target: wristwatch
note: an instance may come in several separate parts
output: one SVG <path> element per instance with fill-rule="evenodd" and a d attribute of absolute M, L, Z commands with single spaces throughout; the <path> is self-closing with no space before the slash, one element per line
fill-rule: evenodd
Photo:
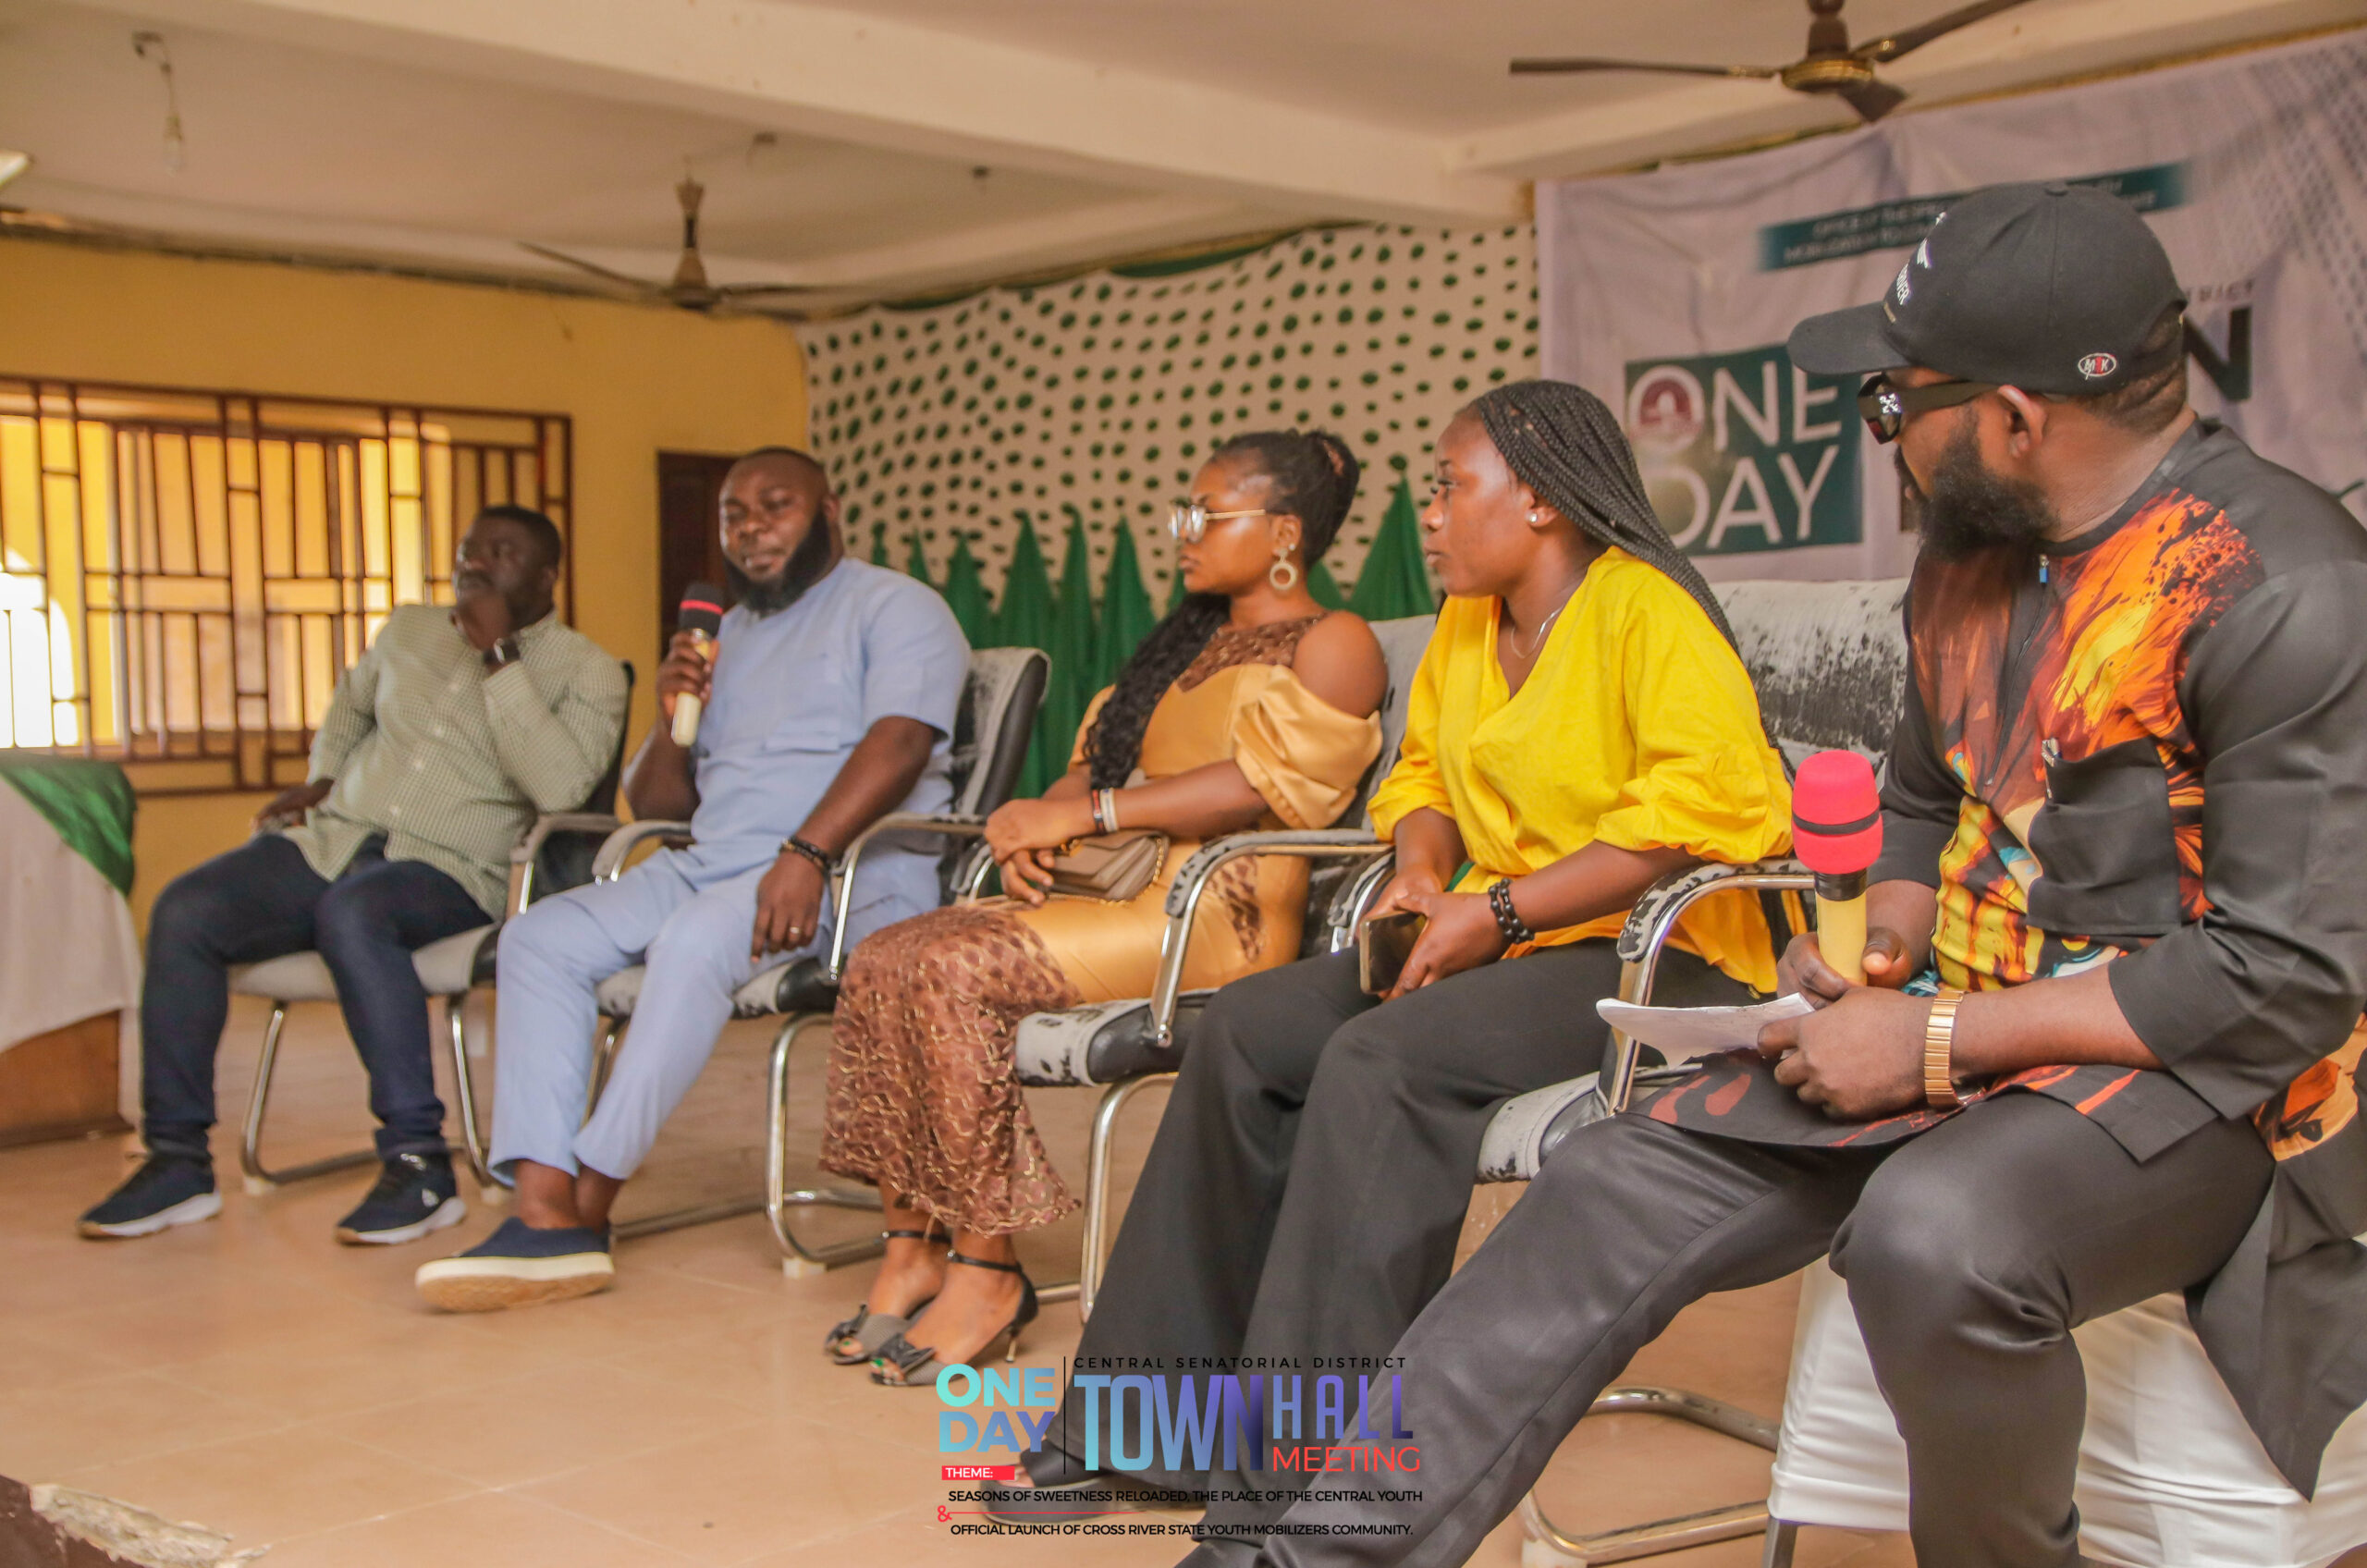
<path fill-rule="evenodd" d="M 1925 1027 L 1923 1079 L 1927 1103 L 1932 1109 L 1954 1110 L 1964 1104 L 1956 1090 L 1952 1071 L 1953 1037 L 1956 1011 L 1965 997 L 1962 991 L 1943 990 L 1932 1002 Z"/>
<path fill-rule="evenodd" d="M 517 637 L 513 634 L 503 637 L 482 655 L 483 662 L 487 671 L 497 671 L 521 660 L 521 653 Z"/>

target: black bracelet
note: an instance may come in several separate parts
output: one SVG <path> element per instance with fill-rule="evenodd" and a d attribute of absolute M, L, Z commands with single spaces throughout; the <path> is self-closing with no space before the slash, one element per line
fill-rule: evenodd
<path fill-rule="evenodd" d="M 1520 917 L 1513 901 L 1511 882 L 1507 879 L 1499 878 L 1489 886 L 1488 898 L 1500 932 L 1508 946 L 1535 941 L 1536 934 Z"/>
<path fill-rule="evenodd" d="M 811 841 L 793 836 L 782 841 L 782 852 L 793 852 L 809 861 L 827 877 L 834 873 L 837 858 Z"/>
<path fill-rule="evenodd" d="M 488 672 L 497 672 L 521 658 L 521 650 L 514 634 L 500 639 L 482 655 L 482 661 Z"/>

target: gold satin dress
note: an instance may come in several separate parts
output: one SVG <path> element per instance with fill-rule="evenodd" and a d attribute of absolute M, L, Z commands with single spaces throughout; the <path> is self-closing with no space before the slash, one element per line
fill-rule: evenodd
<path fill-rule="evenodd" d="M 1030 1121 L 1012 1058 L 1016 1024 L 1029 1013 L 1149 994 L 1166 923 L 1165 894 L 1198 841 L 1177 839 L 1149 888 L 1127 903 L 1054 896 L 1039 908 L 1000 897 L 938 910 L 881 930 L 858 946 L 848 964 L 835 1017 L 821 1166 L 876 1185 L 950 1227 L 994 1235 L 1043 1226 L 1075 1207 Z M 1268 803 L 1260 827 L 1328 827 L 1343 813 L 1381 743 L 1378 720 L 1347 715 L 1307 692 L 1290 667 L 1299 640 L 1319 618 L 1257 628 L 1221 629 L 1154 708 L 1137 763 L 1140 778 L 1155 780 L 1232 759 Z M 1213 987 L 1296 957 L 1306 890 L 1306 863 L 1270 856 L 1231 862 L 1210 883 L 1197 909 L 1183 979 L 1187 988 Z M 1072 768 L 1109 692 L 1088 707 Z"/>

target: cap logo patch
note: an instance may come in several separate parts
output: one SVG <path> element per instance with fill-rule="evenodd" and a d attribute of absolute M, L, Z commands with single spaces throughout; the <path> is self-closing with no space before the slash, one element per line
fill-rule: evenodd
<path fill-rule="evenodd" d="M 1909 275 L 1912 264 L 1911 261 L 1902 265 L 1895 278 L 1893 291 L 1896 301 L 1900 306 L 1904 306 L 1910 297 L 1911 289 Z"/>
<path fill-rule="evenodd" d="M 2083 376 L 2091 380 L 2108 377 L 2117 369 L 2117 358 L 2110 353 L 2098 352 L 2088 355 L 2079 361 L 2077 368 Z"/>

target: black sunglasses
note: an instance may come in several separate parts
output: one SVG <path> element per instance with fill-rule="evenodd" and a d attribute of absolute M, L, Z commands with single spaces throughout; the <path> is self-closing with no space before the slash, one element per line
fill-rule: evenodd
<path fill-rule="evenodd" d="M 1887 444 L 1896 440 L 1907 415 L 1961 405 L 1981 395 L 1999 389 L 1996 384 L 1957 380 L 1904 388 L 1891 382 L 1886 374 L 1877 374 L 1863 384 L 1856 400 L 1860 414 L 1878 443 Z"/>

